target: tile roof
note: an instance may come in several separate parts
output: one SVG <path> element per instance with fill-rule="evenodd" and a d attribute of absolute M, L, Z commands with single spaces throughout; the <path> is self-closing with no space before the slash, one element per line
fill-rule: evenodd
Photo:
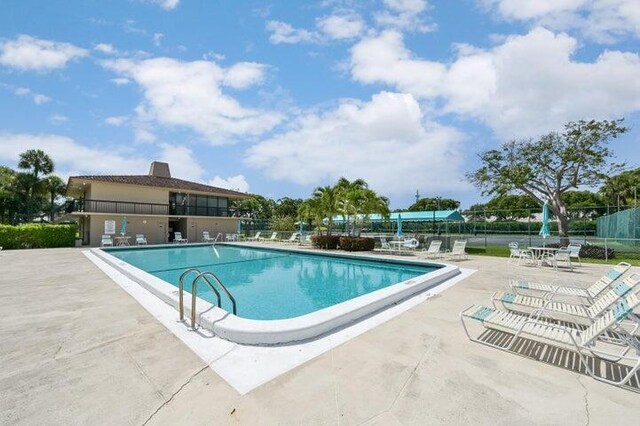
<path fill-rule="evenodd" d="M 207 192 L 216 194 L 240 197 L 247 197 L 248 194 L 240 192 L 198 183 L 175 178 L 171 178 L 146 175 L 89 175 L 85 176 L 70 176 L 69 183 L 73 179 L 125 184 L 145 186 L 166 188 L 174 190 Z"/>

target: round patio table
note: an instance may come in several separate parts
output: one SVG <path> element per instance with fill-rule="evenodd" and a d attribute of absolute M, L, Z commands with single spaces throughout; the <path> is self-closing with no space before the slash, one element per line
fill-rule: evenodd
<path fill-rule="evenodd" d="M 527 247 L 527 249 L 532 251 L 536 264 L 541 265 L 541 261 L 543 256 L 548 253 L 553 253 L 557 252 L 560 248 L 544 247 L 534 246 L 532 247 Z"/>

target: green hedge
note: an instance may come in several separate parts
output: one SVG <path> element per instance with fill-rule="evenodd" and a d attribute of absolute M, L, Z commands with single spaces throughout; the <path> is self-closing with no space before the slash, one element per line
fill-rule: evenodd
<path fill-rule="evenodd" d="M 339 242 L 340 249 L 347 251 L 372 251 L 375 246 L 375 241 L 373 238 L 357 237 L 340 237 Z"/>
<path fill-rule="evenodd" d="M 33 224 L 23 224 L 18 226 L 8 225 L 0 225 L 0 246 L 4 249 L 43 248 L 66 247 L 74 247 L 76 236 L 78 230 L 77 225 L 73 224 L 57 225 Z"/>
<path fill-rule="evenodd" d="M 526 233 L 536 234 L 541 227 L 541 222 L 531 222 L 530 224 L 526 222 L 506 221 L 498 221 L 494 222 L 479 222 L 475 223 L 475 229 L 473 223 L 464 223 L 464 231 L 468 233 L 474 231 L 478 234 L 484 234 L 486 228 L 486 233 L 517 233 L 528 234 Z M 595 235 L 596 229 L 596 221 L 592 220 L 569 220 L 569 233 Z M 550 227 L 552 232 L 557 232 L 558 228 L 556 221 L 550 221 Z M 451 229 L 455 229 L 452 225 Z"/>

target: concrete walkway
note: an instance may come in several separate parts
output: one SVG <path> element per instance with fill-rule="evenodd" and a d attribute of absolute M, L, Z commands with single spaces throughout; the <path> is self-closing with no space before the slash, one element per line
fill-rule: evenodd
<path fill-rule="evenodd" d="M 505 259 L 477 257 L 459 264 L 479 270 L 471 278 L 382 325 L 326 353 L 241 397 L 184 345 L 98 269 L 77 248 L 0 252 L 0 425 L 90 424 L 95 425 L 205 425 L 237 424 L 256 425 L 367 425 L 494 424 L 630 425 L 640 419 L 640 394 L 598 382 L 575 371 L 514 355 L 469 342 L 461 329 L 457 313 L 471 303 L 488 303 L 491 291 L 503 287 L 515 269 L 522 277 L 554 278 L 553 271 L 525 267 L 507 268 Z M 585 282 L 595 280 L 607 266 L 586 265 L 574 273 L 562 272 L 560 276 Z"/>

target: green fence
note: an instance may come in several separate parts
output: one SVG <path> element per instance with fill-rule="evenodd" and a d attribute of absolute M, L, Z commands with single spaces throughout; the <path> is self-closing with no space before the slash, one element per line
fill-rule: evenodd
<path fill-rule="evenodd" d="M 638 208 L 633 208 L 631 209 L 624 210 L 611 214 L 602 216 L 597 219 L 597 236 L 603 238 L 632 239 L 640 238 L 640 213 Z"/>

